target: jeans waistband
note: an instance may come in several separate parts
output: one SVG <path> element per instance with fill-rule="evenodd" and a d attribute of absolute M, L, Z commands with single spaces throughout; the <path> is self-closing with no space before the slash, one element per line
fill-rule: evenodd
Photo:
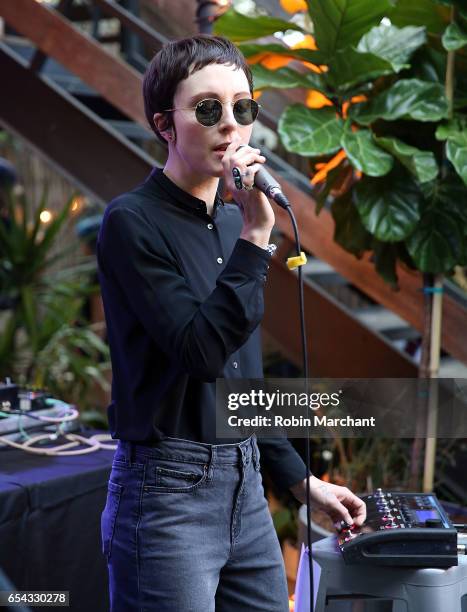
<path fill-rule="evenodd" d="M 251 458 L 256 469 L 259 469 L 259 453 L 255 433 L 247 439 L 238 443 L 226 444 L 210 444 L 177 438 L 168 437 L 156 442 L 151 446 L 143 445 L 128 441 L 119 440 L 116 455 L 123 456 L 129 464 L 139 460 L 162 458 L 213 464 L 228 464 L 247 463 Z"/>

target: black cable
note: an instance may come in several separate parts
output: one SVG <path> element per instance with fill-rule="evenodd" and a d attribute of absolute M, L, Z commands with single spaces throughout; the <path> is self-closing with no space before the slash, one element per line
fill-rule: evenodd
<path fill-rule="evenodd" d="M 310 594 L 310 612 L 314 611 L 314 588 L 312 558 L 311 521 L 310 488 L 309 476 L 310 474 L 310 434 L 308 420 L 306 420 L 306 438 L 305 442 L 306 466 L 306 503 L 307 525 L 308 555 L 309 584 Z M 300 317 L 300 325 L 303 365 L 303 374 L 305 381 L 305 391 L 308 397 L 308 356 L 306 336 L 304 304 L 303 278 L 302 265 L 298 265 L 298 272 L 299 307 Z M 280 193 L 282 201 L 281 205 L 286 209 L 290 217 L 292 224 L 294 233 L 297 256 L 301 256 L 301 249 L 298 229 L 295 217 L 290 204 L 284 195 Z"/>

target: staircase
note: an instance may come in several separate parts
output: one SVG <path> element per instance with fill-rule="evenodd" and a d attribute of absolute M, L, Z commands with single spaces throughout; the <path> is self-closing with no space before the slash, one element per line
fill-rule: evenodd
<path fill-rule="evenodd" d="M 163 165 L 165 153 L 146 126 L 141 97 L 142 71 L 145 65 L 144 46 L 154 52 L 167 40 L 113 0 L 91 0 L 86 4 L 74 4 L 72 0 L 62 0 L 55 9 L 34 0 L 14 0 L 0 3 L 0 15 L 7 25 L 5 35 L 0 40 L 0 67 L 4 82 L 9 83 L 8 94 L 0 96 L 0 122 L 8 129 L 28 141 L 84 191 L 105 202 L 142 181 L 155 164 Z M 333 219 L 326 208 L 317 217 L 309 179 L 276 154 L 262 146 L 270 168 L 280 181 L 294 208 L 304 250 L 311 255 L 305 270 L 305 303 L 311 375 L 333 377 L 412 377 L 417 375 L 417 362 L 404 350 L 412 343 L 415 347 L 424 319 L 420 275 L 399 269 L 400 291 L 394 292 L 376 273 L 368 257 L 358 261 L 333 242 Z M 293 249 L 293 235 L 288 216 L 282 209 L 276 209 L 279 250 L 273 259 L 266 287 L 266 310 L 263 327 L 275 344 L 294 364 L 301 364 L 296 273 L 288 271 L 284 261 Z M 443 308 L 443 376 L 467 375 L 467 305 L 465 296 L 449 282 Z M 269 128 L 275 127 L 274 109 L 266 106 L 263 118 Z M 286 91 L 285 96 L 298 94 Z"/>

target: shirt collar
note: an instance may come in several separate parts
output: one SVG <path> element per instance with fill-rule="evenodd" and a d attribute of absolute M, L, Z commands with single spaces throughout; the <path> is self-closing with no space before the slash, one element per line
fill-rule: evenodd
<path fill-rule="evenodd" d="M 153 181 L 169 195 L 175 203 L 189 210 L 207 214 L 207 209 L 206 202 L 185 191 L 178 186 L 167 176 L 163 173 L 163 169 L 159 167 L 155 167 L 151 173 L 149 179 Z M 214 217 L 219 206 L 224 204 L 224 203 L 217 190 L 215 197 L 212 217 Z"/>

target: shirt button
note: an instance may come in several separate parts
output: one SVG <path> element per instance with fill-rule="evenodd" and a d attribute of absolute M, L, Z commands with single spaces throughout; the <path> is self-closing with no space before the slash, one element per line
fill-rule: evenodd
<path fill-rule="evenodd" d="M 224 263 L 223 262 L 223 259 L 220 257 L 217 258 L 217 263 L 220 264 Z"/>
<path fill-rule="evenodd" d="M 233 364 L 232 364 L 235 369 L 239 368 L 238 367 L 238 362 L 234 361 Z"/>
<path fill-rule="evenodd" d="M 208 229 L 211 230 L 212 230 L 214 226 L 213 225 L 212 223 L 208 223 L 207 226 Z"/>

